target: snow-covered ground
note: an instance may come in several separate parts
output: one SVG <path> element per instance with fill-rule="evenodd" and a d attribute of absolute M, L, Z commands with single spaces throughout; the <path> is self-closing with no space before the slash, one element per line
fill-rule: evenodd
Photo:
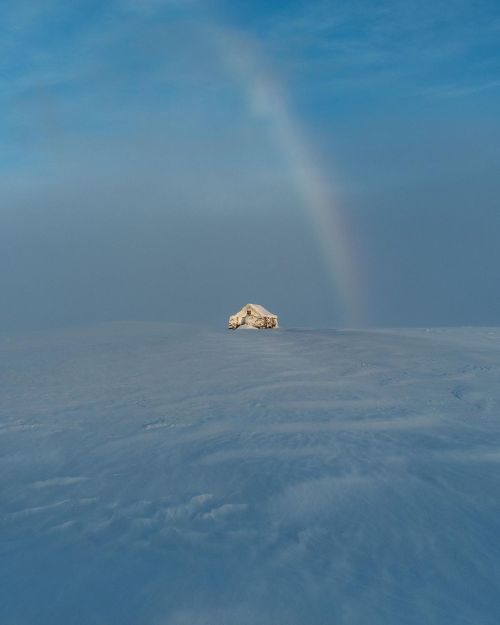
<path fill-rule="evenodd" d="M 166 324 L 115 324 L 92 328 L 0 337 L 0 625 L 497 625 L 500 621 L 500 329 L 357 331 L 288 330 L 244 333 Z"/>

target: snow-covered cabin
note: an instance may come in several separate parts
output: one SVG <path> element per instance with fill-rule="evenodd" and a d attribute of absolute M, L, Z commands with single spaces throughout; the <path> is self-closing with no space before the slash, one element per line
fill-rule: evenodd
<path fill-rule="evenodd" d="M 247 304 L 237 313 L 229 317 L 228 328 L 233 330 L 238 328 L 245 329 L 269 329 L 278 328 L 278 317 L 260 305 L 256 304 Z"/>

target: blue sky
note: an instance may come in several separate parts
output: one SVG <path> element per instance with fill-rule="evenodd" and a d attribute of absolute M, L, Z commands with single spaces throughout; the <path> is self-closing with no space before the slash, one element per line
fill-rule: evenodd
<path fill-rule="evenodd" d="M 268 77 L 267 105 L 284 111 L 308 146 L 308 160 L 321 174 L 337 210 L 343 213 L 350 250 L 358 265 L 359 323 L 370 325 L 496 324 L 500 318 L 500 180 L 500 5 L 495 2 L 198 2 L 194 0 L 129 0 L 109 2 L 5 1 L 0 9 L 0 246 L 2 305 L 0 320 L 7 329 L 118 319 L 199 320 L 216 323 L 251 299 L 279 312 L 290 325 L 336 325 L 350 322 L 339 315 L 341 295 L 332 284 L 306 199 L 298 188 L 287 149 L 275 134 L 276 117 L 256 107 L 242 73 L 234 70 L 234 55 L 251 56 L 254 75 Z"/>

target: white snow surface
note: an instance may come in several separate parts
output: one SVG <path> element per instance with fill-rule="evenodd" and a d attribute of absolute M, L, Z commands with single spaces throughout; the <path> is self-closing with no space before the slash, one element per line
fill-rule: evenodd
<path fill-rule="evenodd" d="M 14 625 L 498 625 L 500 613 L 500 328 L 370 331 L 282 330 L 272 332 L 240 333 L 177 325 L 140 323 L 0 336 L 0 624 Z"/>

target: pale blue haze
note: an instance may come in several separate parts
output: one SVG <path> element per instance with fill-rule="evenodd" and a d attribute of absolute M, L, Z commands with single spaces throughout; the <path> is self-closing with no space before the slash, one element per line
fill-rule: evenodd
<path fill-rule="evenodd" d="M 305 204 L 298 193 L 282 147 L 275 141 L 268 121 L 253 112 L 217 41 L 228 32 L 239 45 L 250 46 L 280 84 L 291 112 L 303 131 L 348 223 L 349 242 L 358 263 L 364 325 L 434 325 L 497 324 L 500 317 L 500 207 L 500 8 L 497 2 L 220 2 L 133 0 L 117 2 L 5 1 L 0 9 L 0 293 L 0 324 L 6 329 L 23 329 L 116 319 L 198 321 L 202 309 L 205 322 L 222 325 L 227 315 L 250 299 L 280 313 L 288 326 L 309 325 L 335 326 L 340 323 L 338 294 L 332 289 Z"/>

